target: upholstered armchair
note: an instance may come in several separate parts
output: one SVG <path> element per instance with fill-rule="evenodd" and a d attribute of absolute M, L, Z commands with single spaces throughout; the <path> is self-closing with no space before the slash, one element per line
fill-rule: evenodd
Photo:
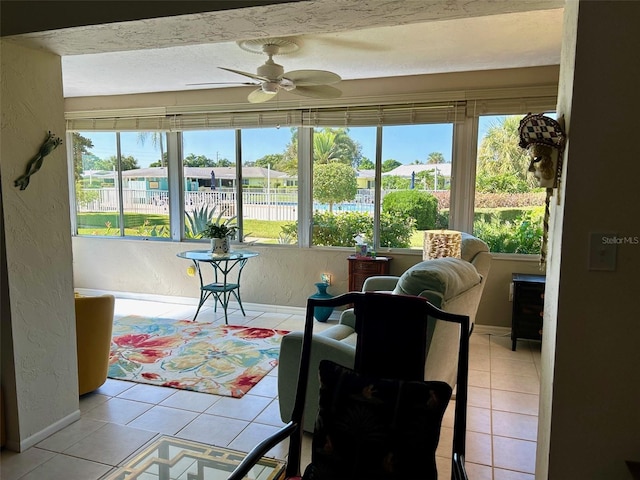
<path fill-rule="evenodd" d="M 419 262 L 400 276 L 377 276 L 368 278 L 363 285 L 363 291 L 390 291 L 396 294 L 413 295 L 424 297 L 437 307 L 447 312 L 465 315 L 470 318 L 470 331 L 472 331 L 478 307 L 491 263 L 491 255 L 485 242 L 469 234 L 462 233 L 461 258 L 441 258 Z M 311 351 L 311 371 L 316 371 L 321 359 L 328 359 L 349 368 L 353 368 L 356 342 L 355 319 L 352 310 L 344 310 L 338 324 L 314 335 Z M 456 356 L 451 354 L 457 341 L 457 330 L 439 321 L 432 321 L 427 342 L 428 353 L 425 368 L 425 380 L 441 380 L 454 387 L 457 369 Z M 302 332 L 291 332 L 282 339 L 279 362 L 278 389 L 281 418 L 285 422 L 290 419 L 294 402 L 297 373 L 302 342 Z M 313 431 L 319 391 L 318 379 L 314 375 L 308 379 L 304 424 L 304 431 Z"/>
<path fill-rule="evenodd" d="M 114 314 L 115 297 L 111 295 L 90 297 L 75 297 L 77 353 L 79 395 L 91 392 L 100 387 L 107 380 Z"/>

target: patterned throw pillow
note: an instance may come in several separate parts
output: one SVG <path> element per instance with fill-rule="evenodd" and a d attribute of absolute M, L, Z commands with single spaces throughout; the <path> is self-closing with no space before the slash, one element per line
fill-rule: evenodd
<path fill-rule="evenodd" d="M 443 382 L 403 381 L 368 377 L 324 359 L 320 364 L 320 389 L 319 408 L 312 444 L 312 461 L 306 470 L 303 479 L 308 480 L 354 480 L 437 479 L 435 452 L 439 440 L 442 417 L 450 399 L 452 391 L 449 385 Z"/>

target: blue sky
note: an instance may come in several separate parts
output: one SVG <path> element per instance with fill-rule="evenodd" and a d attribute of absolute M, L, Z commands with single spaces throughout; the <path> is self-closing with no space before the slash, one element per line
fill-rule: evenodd
<path fill-rule="evenodd" d="M 383 128 L 382 161 L 392 158 L 404 164 L 412 163 L 416 160 L 424 161 L 431 152 L 441 152 L 446 161 L 451 161 L 452 151 L 452 124 L 432 124 L 431 125 L 393 126 Z M 235 157 L 235 133 L 231 130 L 210 130 L 206 131 L 184 131 L 184 156 L 191 154 L 204 155 L 211 159 L 226 158 L 233 161 Z M 243 161 L 250 162 L 270 153 L 282 153 L 291 139 L 290 128 L 243 129 L 242 134 Z M 160 159 L 159 147 L 154 145 L 150 136 L 142 143 L 137 132 L 121 132 L 121 151 L 124 156 L 134 156 L 142 168 Z M 97 156 L 104 159 L 116 155 L 115 136 L 113 132 L 85 132 L 81 135 L 92 139 L 94 147 L 91 151 Z M 362 145 L 362 156 L 375 162 L 376 127 L 352 127 L 349 132 L 351 137 Z M 484 134 L 489 118 L 483 118 L 480 125 L 480 134 Z"/>

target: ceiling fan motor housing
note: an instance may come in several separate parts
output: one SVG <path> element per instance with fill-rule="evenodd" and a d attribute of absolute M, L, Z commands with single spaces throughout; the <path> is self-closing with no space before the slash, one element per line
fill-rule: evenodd
<path fill-rule="evenodd" d="M 266 62 L 257 69 L 257 74 L 268 79 L 272 81 L 277 80 L 282 76 L 284 72 L 284 68 L 280 65 L 275 63 L 270 57 Z"/>

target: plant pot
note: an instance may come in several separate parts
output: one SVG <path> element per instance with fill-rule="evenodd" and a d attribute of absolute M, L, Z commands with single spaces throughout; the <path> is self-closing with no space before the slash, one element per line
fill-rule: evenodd
<path fill-rule="evenodd" d="M 230 242 L 229 237 L 224 237 L 222 238 L 211 238 L 211 251 L 213 255 L 225 255 L 229 253 L 230 249 Z"/>
<path fill-rule="evenodd" d="M 326 322 L 332 313 L 334 309 L 333 307 L 314 307 L 314 316 L 317 321 L 322 322 Z M 316 287 L 318 291 L 308 298 L 323 299 L 333 298 L 333 296 L 326 291 L 328 286 L 325 282 L 314 283 Z"/>

